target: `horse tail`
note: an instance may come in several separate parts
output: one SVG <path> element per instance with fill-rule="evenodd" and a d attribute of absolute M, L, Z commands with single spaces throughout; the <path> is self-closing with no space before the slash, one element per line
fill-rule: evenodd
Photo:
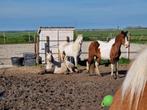
<path fill-rule="evenodd" d="M 139 101 L 141 98 L 143 94 L 145 86 L 146 86 L 147 78 L 147 66 L 146 68 L 147 64 L 147 49 L 141 53 L 133 63 L 127 74 L 127 75 L 124 81 L 121 90 L 122 88 L 122 101 L 129 95 L 130 95 L 129 106 L 131 110 L 133 104 L 133 100 L 135 100 L 135 110 L 137 110 L 138 105 Z"/>
<path fill-rule="evenodd" d="M 97 46 L 96 51 L 97 55 L 96 53 L 97 61 L 99 64 L 101 60 L 101 54 L 100 50 L 99 46 L 100 48 L 100 43 L 97 41 L 95 41 L 97 45 L 96 48 Z"/>

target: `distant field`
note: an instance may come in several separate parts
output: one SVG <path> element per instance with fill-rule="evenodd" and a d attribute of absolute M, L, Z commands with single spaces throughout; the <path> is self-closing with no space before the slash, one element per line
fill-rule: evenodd
<path fill-rule="evenodd" d="M 30 43 L 34 42 L 34 40 L 35 32 L 30 31 L 32 32 L 26 31 L 14 31 L 10 32 L 0 32 L 0 44 L 5 44 L 3 43 L 9 44 L 13 44 L 26 43 Z M 5 40 L 4 38 L 5 36 Z"/>
<path fill-rule="evenodd" d="M 36 32 L 34 31 L 10 31 L 12 32 L 8 31 L 10 32 L 0 32 L 0 44 L 5 44 L 3 43 L 10 44 L 15 44 L 26 43 L 30 43 L 34 42 L 34 38 L 36 34 Z M 106 40 L 110 39 L 118 34 L 120 30 L 112 29 L 85 29 L 83 30 L 76 30 L 75 32 L 75 36 L 77 36 L 79 34 L 83 34 L 84 38 L 85 41 L 94 40 Z M 128 30 L 131 34 L 131 42 L 136 43 L 147 43 L 147 29 L 125 29 Z M 5 36 L 5 40 L 4 38 Z"/>
<path fill-rule="evenodd" d="M 106 40 L 110 39 L 115 36 L 121 31 L 117 30 L 111 29 L 106 30 L 102 30 L 103 29 L 99 30 L 78 30 L 77 29 L 76 34 L 83 34 L 84 38 L 84 40 L 88 41 L 89 40 L 98 40 L 96 39 L 102 40 Z M 136 43 L 147 43 L 147 29 L 127 29 L 127 32 L 128 30 L 131 34 L 131 42 Z"/>

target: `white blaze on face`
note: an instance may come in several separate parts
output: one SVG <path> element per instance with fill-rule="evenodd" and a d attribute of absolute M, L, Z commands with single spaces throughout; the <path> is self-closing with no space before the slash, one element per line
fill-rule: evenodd
<path fill-rule="evenodd" d="M 125 44 L 124 44 L 127 49 L 129 46 L 128 35 L 125 37 Z"/>

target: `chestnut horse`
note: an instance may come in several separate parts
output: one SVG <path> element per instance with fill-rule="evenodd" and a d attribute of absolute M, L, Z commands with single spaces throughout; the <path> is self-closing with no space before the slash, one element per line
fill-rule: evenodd
<path fill-rule="evenodd" d="M 93 54 L 91 55 L 89 55 L 88 59 L 94 59 L 92 55 L 95 54 L 100 54 L 96 56 L 101 58 L 97 58 L 99 59 L 110 60 L 111 66 L 111 76 L 114 76 L 113 72 L 114 70 L 114 65 L 116 70 L 115 77 L 116 79 L 118 75 L 118 61 L 121 54 L 121 45 L 125 45 L 126 49 L 129 45 L 128 38 L 128 31 L 124 32 L 125 31 L 121 31 L 116 37 L 116 38 L 111 39 L 109 42 L 99 41 L 98 39 L 99 49 L 96 51 L 100 51 L 97 53 L 93 53 L 93 49 L 95 49 L 97 46 L 97 44 L 93 44 L 94 42 L 91 43 L 90 46 L 93 45 L 93 47 L 94 48 L 89 50 L 89 54 Z M 97 64 L 98 67 L 99 64 Z M 87 69 L 89 68 L 88 66 Z M 98 63 L 100 62 L 96 62 Z"/>
<path fill-rule="evenodd" d="M 141 53 L 133 63 L 130 68 L 124 81 L 121 88 L 117 91 L 114 97 L 112 105 L 111 104 L 110 110 L 147 110 L 147 49 Z"/>

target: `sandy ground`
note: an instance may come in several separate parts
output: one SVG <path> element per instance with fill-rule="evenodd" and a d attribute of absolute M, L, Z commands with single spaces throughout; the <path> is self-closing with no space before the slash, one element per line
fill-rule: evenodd
<path fill-rule="evenodd" d="M 80 73 L 75 73 L 66 75 L 56 74 L 42 74 L 44 75 L 39 74 L 43 71 L 43 68 L 38 66 L 39 67 L 16 67 L 10 68 L 0 69 L 0 110 L 106 110 L 109 108 L 102 108 L 100 105 L 101 101 L 104 96 L 109 94 L 114 95 L 115 91 L 119 88 L 122 83 L 124 79 L 124 73 L 125 75 L 127 68 L 128 70 L 128 65 L 122 65 L 120 66 L 119 67 L 119 72 L 121 76 L 121 78 L 115 79 L 117 80 L 111 78 L 110 75 L 110 67 L 108 67 L 100 66 L 100 72 L 101 72 L 103 76 L 101 77 L 93 75 L 92 76 L 88 74 L 84 68 L 80 68 Z"/>

